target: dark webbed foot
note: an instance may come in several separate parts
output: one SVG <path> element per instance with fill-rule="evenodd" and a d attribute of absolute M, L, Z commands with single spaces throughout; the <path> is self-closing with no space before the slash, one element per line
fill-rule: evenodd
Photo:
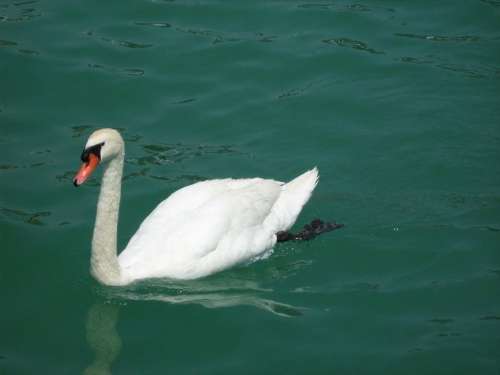
<path fill-rule="evenodd" d="M 319 219 L 314 219 L 311 223 L 304 226 L 303 230 L 296 234 L 291 233 L 286 231 L 281 231 L 277 233 L 277 241 L 282 242 L 292 240 L 310 240 L 319 235 L 323 233 L 338 229 L 344 226 L 343 224 L 339 224 L 335 222 L 325 222 Z"/>
<path fill-rule="evenodd" d="M 277 233 L 276 234 L 278 243 L 279 242 L 283 242 L 287 241 L 292 240 L 294 239 L 292 234 L 290 232 L 286 231 L 281 231 Z"/>

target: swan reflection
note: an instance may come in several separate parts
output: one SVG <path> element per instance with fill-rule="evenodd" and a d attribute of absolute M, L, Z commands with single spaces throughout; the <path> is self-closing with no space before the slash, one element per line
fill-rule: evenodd
<path fill-rule="evenodd" d="M 208 308 L 215 308 L 245 306 L 252 306 L 283 317 L 294 317 L 302 315 L 303 308 L 297 307 L 270 299 L 266 296 L 273 293 L 272 289 L 261 288 L 255 281 L 225 277 L 215 277 L 211 279 L 197 280 L 183 282 L 158 279 L 137 283 L 130 286 L 117 288 L 100 288 L 103 297 L 113 300 L 126 301 L 155 301 L 176 304 L 198 304 Z"/>
<path fill-rule="evenodd" d="M 208 280 L 184 282 L 176 282 L 161 280 L 151 280 L 124 287 L 110 288 L 98 287 L 99 301 L 92 305 L 87 315 L 86 330 L 87 343 L 94 354 L 94 361 L 83 371 L 83 375 L 110 375 L 112 365 L 118 356 L 122 346 L 122 341 L 116 328 L 120 310 L 127 301 L 151 301 L 164 302 L 172 304 L 197 304 L 211 309 L 216 308 L 244 306 L 251 306 L 276 315 L 282 317 L 290 318 L 302 315 L 304 308 L 279 302 L 267 297 L 274 292 L 270 289 L 261 288 L 255 281 L 250 280 L 219 278 Z"/>
<path fill-rule="evenodd" d="M 111 375 L 111 365 L 118 356 L 120 352 L 122 344 L 121 339 L 116 329 L 120 306 L 102 301 L 104 302 L 96 303 L 89 309 L 87 316 L 86 329 L 86 335 L 87 341 L 95 357 L 93 363 L 88 366 L 83 372 L 84 375 Z"/>

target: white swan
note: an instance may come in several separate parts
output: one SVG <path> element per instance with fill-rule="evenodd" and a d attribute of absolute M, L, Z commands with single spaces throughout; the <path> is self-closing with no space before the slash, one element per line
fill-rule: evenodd
<path fill-rule="evenodd" d="M 303 206 L 308 200 L 318 181 L 318 172 L 316 168 L 306 172 L 288 183 L 259 178 L 243 179 L 219 179 L 199 182 L 176 191 L 156 207 L 142 223 L 123 251 L 117 257 L 117 229 L 124 155 L 124 142 L 119 132 L 113 129 L 100 129 L 91 134 L 81 156 L 83 163 L 73 181 L 76 187 L 81 185 L 101 162 L 104 167 L 92 241 L 91 262 L 91 273 L 100 282 L 107 285 L 124 285 L 139 279 L 162 277 L 176 279 L 193 279 L 203 277 L 264 255 L 276 244 L 278 232 L 288 230 L 294 223 Z"/>

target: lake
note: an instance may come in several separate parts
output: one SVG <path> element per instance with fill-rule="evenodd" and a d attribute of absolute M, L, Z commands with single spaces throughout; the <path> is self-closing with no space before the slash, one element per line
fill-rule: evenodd
<path fill-rule="evenodd" d="M 0 0 L 0 243 L 1 247 L 0 374 L 499 374 L 500 366 L 500 1 L 494 0 L 401 2 L 392 0 L 353 1 L 122 1 Z M 71 185 L 88 134 L 101 127 L 119 128 L 127 144 L 119 228 L 119 249 L 123 248 L 144 218 L 157 204 L 179 188 L 204 179 L 259 176 L 285 181 L 317 165 L 321 175 L 319 185 L 294 226 L 296 231 L 316 217 L 345 224 L 344 228 L 305 242 L 280 243 L 269 258 L 190 282 L 148 280 L 125 287 L 103 287 L 89 273 L 90 246 L 101 172 L 78 190 Z"/>

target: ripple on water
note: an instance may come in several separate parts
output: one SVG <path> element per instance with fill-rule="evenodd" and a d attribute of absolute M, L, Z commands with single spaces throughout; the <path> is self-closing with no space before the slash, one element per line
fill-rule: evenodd
<path fill-rule="evenodd" d="M 344 5 L 333 3 L 308 3 L 304 4 L 300 4 L 296 6 L 301 9 L 318 10 L 326 10 L 347 11 L 368 11 L 372 10 L 367 6 L 362 4 L 348 4 Z"/>
<path fill-rule="evenodd" d="M 257 38 L 257 41 L 266 43 L 270 43 L 276 40 L 279 37 L 272 35 L 265 35 L 264 33 L 258 32 L 255 34 Z"/>
<path fill-rule="evenodd" d="M 488 272 L 490 272 L 494 274 L 499 277 L 500 277 L 500 269 L 493 269 Z"/>
<path fill-rule="evenodd" d="M 488 77 L 492 75 L 498 75 L 498 71 L 484 66 L 470 66 L 456 63 L 452 63 L 437 61 L 431 59 L 406 56 L 396 59 L 404 63 L 422 65 L 430 65 L 436 68 L 444 70 L 455 73 L 458 73 L 465 77 L 477 79 L 483 79 Z"/>
<path fill-rule="evenodd" d="M 42 12 L 38 11 L 32 4 L 36 4 L 40 0 L 31 0 L 29 1 L 13 2 L 2 4 L 0 6 L 0 22 L 26 22 L 42 16 Z"/>
<path fill-rule="evenodd" d="M 126 160 L 132 164 L 141 165 L 160 165 L 178 163 L 194 158 L 201 157 L 212 154 L 225 154 L 240 153 L 230 145 L 191 145 L 178 143 L 176 144 L 150 144 L 142 145 L 142 148 L 146 155 L 135 158 L 130 158 Z"/>
<path fill-rule="evenodd" d="M 479 318 L 480 320 L 489 321 L 500 321 L 500 316 L 494 315 L 486 315 L 488 316 L 483 316 Z"/>
<path fill-rule="evenodd" d="M 136 43 L 137 42 L 125 41 L 118 41 L 118 44 L 121 46 L 129 48 L 149 48 L 153 46 L 152 44 Z"/>
<path fill-rule="evenodd" d="M 153 44 L 145 43 L 135 42 L 128 40 L 124 40 L 116 39 L 105 36 L 101 36 L 97 35 L 92 31 L 88 31 L 84 33 L 83 34 L 83 35 L 102 41 L 103 41 L 111 45 L 128 48 L 136 49 L 140 49 L 153 47 Z"/>
<path fill-rule="evenodd" d="M 28 55 L 35 56 L 41 54 L 37 51 L 28 49 L 18 49 L 18 53 L 19 52 L 23 54 Z"/>
<path fill-rule="evenodd" d="M 399 61 L 406 63 L 417 64 L 429 64 L 433 63 L 433 61 L 429 59 L 413 57 L 408 56 L 404 56 L 399 59 Z"/>
<path fill-rule="evenodd" d="M 177 31 L 183 33 L 209 38 L 212 40 L 212 44 L 224 43 L 229 42 L 237 42 L 241 41 L 241 38 L 237 37 L 230 36 L 226 34 L 221 33 L 209 30 L 198 29 L 186 28 L 179 28 L 174 29 Z"/>
<path fill-rule="evenodd" d="M 337 47 L 349 48 L 366 52 L 373 54 L 385 54 L 385 52 L 376 50 L 370 47 L 364 42 L 347 38 L 333 38 L 329 39 L 323 39 L 323 43 L 339 46 Z"/>
<path fill-rule="evenodd" d="M 291 277 L 295 275 L 304 268 L 310 267 L 314 262 L 313 260 L 309 259 L 303 259 L 299 260 L 293 261 L 288 261 L 283 264 L 279 264 L 269 269 L 269 271 L 272 278 L 278 280 L 283 280 L 287 278 Z"/>
<path fill-rule="evenodd" d="M 5 40 L 1 40 L 0 38 L 0 47 L 8 47 L 17 46 L 17 42 Z"/>
<path fill-rule="evenodd" d="M 72 137 L 75 138 L 88 137 L 93 131 L 108 126 L 100 125 L 79 125 L 75 126 L 70 127 L 72 133 Z M 119 130 L 122 136 L 127 142 L 131 142 L 135 143 L 142 139 L 142 136 L 138 134 L 130 134 L 125 128 L 117 127 L 112 128 Z"/>
<path fill-rule="evenodd" d="M 11 170 L 19 168 L 18 166 L 11 164 L 0 164 L 0 170 Z"/>
<path fill-rule="evenodd" d="M 263 43 L 270 43 L 275 41 L 278 37 L 275 35 L 268 35 L 262 32 L 244 33 L 230 33 L 217 31 L 206 29 L 202 29 L 192 28 L 188 27 L 172 26 L 172 28 L 175 32 L 192 35 L 198 37 L 205 38 L 211 41 L 211 44 L 228 43 L 232 43 L 244 41 L 255 41 Z"/>
<path fill-rule="evenodd" d="M 496 69 L 485 65 L 467 64 L 460 60 L 450 62 L 446 57 L 442 56 L 440 58 L 439 53 L 436 55 L 430 55 L 424 58 L 412 56 L 406 56 L 399 59 L 404 63 L 421 64 L 432 64 L 434 67 L 452 72 L 459 73 L 464 76 L 470 78 L 485 78 L 489 76 L 497 74 Z M 421 40 L 425 43 L 447 43 L 451 44 L 455 43 L 460 44 L 471 44 L 488 41 L 484 38 L 476 35 L 443 35 L 423 34 L 401 33 L 395 33 L 394 35 L 398 37 Z"/>
<path fill-rule="evenodd" d="M 18 164 L 4 163 L 0 164 L 0 171 L 9 171 L 18 169 L 29 168 L 35 168 L 50 164 L 53 160 L 48 159 L 47 155 L 51 153 L 51 149 L 44 149 L 42 150 L 37 150 L 31 151 L 27 154 L 30 158 L 35 159 L 31 162 L 27 162 L 22 164 Z"/>
<path fill-rule="evenodd" d="M 72 131 L 72 137 L 74 138 L 78 138 L 84 135 L 90 135 L 90 130 L 94 127 L 90 125 L 80 125 L 78 126 L 73 126 L 71 127 Z"/>
<path fill-rule="evenodd" d="M 443 324 L 448 324 L 454 322 L 454 320 L 450 318 L 435 318 L 428 320 L 430 323 Z"/>
<path fill-rule="evenodd" d="M 50 216 L 51 212 L 46 211 L 38 212 L 27 212 L 19 209 L 15 209 L 0 207 L 0 214 L 8 220 L 26 223 L 27 224 L 40 226 L 46 224 L 43 219 L 44 218 Z"/>
<path fill-rule="evenodd" d="M 290 90 L 285 91 L 278 95 L 277 99 L 285 99 L 298 96 L 304 95 L 314 84 L 311 82 L 306 85 L 302 87 L 289 89 Z"/>
<path fill-rule="evenodd" d="M 196 101 L 196 98 L 185 98 L 187 99 L 183 99 L 173 102 L 172 104 L 176 105 L 179 104 L 186 104 Z"/>
<path fill-rule="evenodd" d="M 0 39 L 0 48 L 12 48 L 20 46 L 17 42 L 8 40 L 4 40 Z M 39 52 L 34 50 L 23 48 L 17 48 L 17 51 L 22 54 L 27 55 L 34 56 L 39 55 Z M 1 23 L 1 18 L 0 21 Z"/>
<path fill-rule="evenodd" d="M 160 28 L 171 28 L 171 26 L 169 23 L 163 22 L 143 22 L 137 21 L 133 24 L 140 26 L 144 26 Z"/>
<path fill-rule="evenodd" d="M 402 33 L 396 33 L 395 36 L 408 38 L 425 40 L 429 41 L 440 42 L 478 42 L 483 39 L 478 36 L 470 35 L 456 36 L 434 35 L 430 34 L 426 35 L 424 34 L 418 35 L 420 34 Z"/>
<path fill-rule="evenodd" d="M 193 175 L 181 175 L 173 177 L 168 177 L 156 175 L 151 175 L 148 176 L 154 179 L 155 179 L 173 182 L 183 182 L 191 184 L 194 183 L 201 181 L 207 180 L 208 178 L 203 176 Z"/>
<path fill-rule="evenodd" d="M 91 63 L 87 65 L 87 66 L 93 70 L 95 70 L 113 73 L 124 74 L 131 76 L 139 77 L 144 75 L 145 73 L 144 69 L 138 68 L 121 68 L 106 66 L 99 64 L 95 64 Z"/>
<path fill-rule="evenodd" d="M 339 12 L 367 12 L 375 10 L 380 10 L 392 13 L 396 11 L 392 8 L 382 7 L 372 4 L 369 6 L 359 3 L 347 4 L 343 4 L 330 2 L 328 3 L 308 3 L 296 5 L 298 9 L 305 10 L 332 11 Z"/>
<path fill-rule="evenodd" d="M 150 168 L 143 168 L 141 169 L 127 174 L 123 177 L 123 181 L 129 180 L 129 179 L 137 177 L 147 177 L 149 176 Z"/>
<path fill-rule="evenodd" d="M 482 2 L 496 7 L 500 7 L 500 0 L 481 0 Z"/>
<path fill-rule="evenodd" d="M 450 64 L 441 64 L 435 65 L 439 68 L 453 72 L 457 73 L 461 73 L 461 74 L 470 78 L 487 78 L 487 74 L 481 72 L 481 68 L 477 67 L 470 67 L 457 64 L 453 64 L 449 63 Z"/>

